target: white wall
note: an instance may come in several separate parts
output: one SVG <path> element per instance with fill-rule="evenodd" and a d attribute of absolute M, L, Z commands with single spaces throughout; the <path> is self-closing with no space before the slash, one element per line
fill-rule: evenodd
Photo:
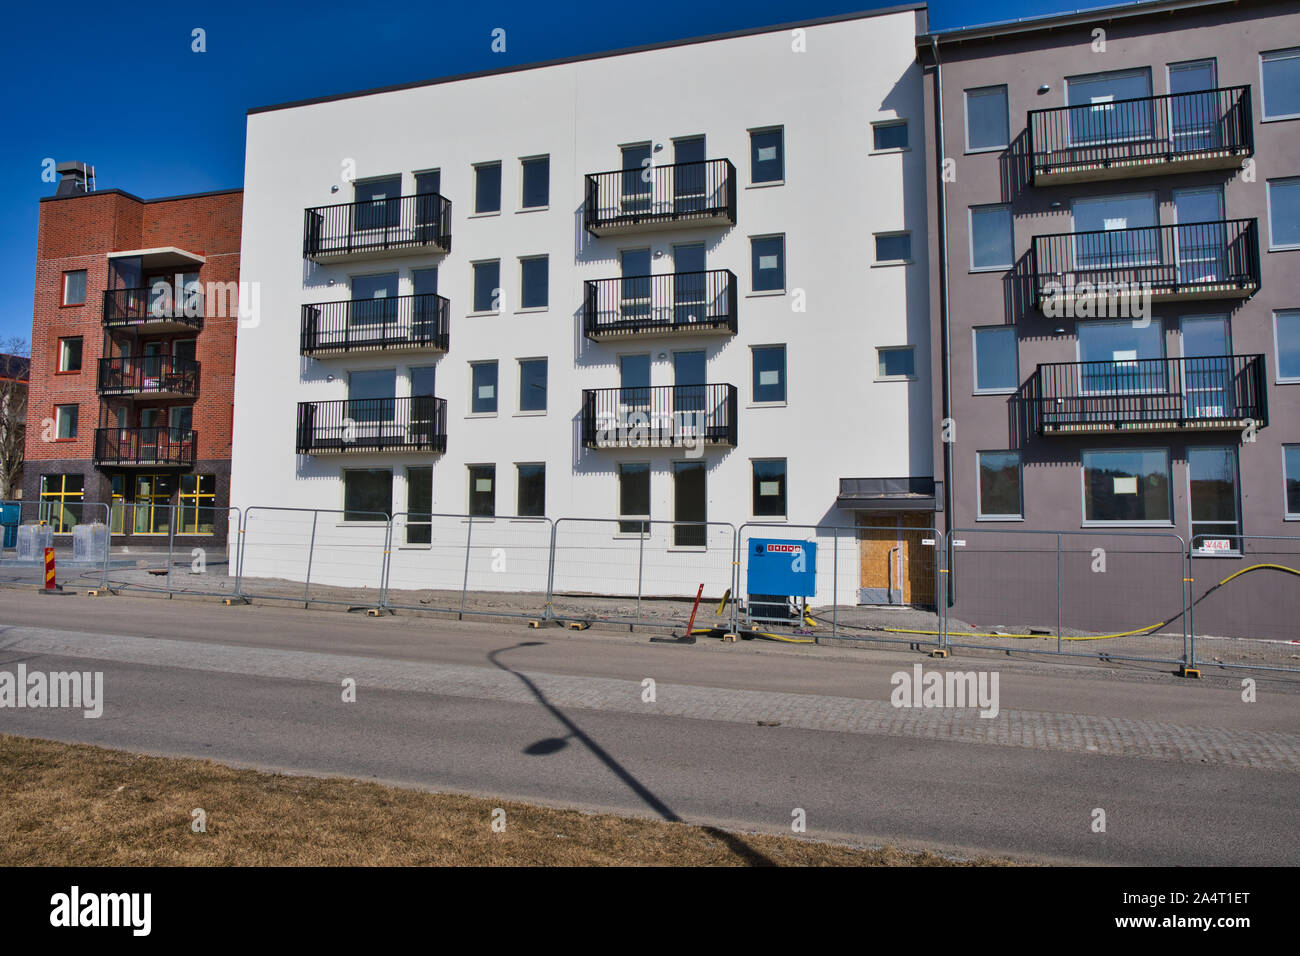
<path fill-rule="evenodd" d="M 241 279 L 261 285 L 258 324 L 239 330 L 231 504 L 341 509 L 343 467 L 392 467 L 394 509 L 405 509 L 404 466 L 430 463 L 429 456 L 395 454 L 300 457 L 295 454 L 296 402 L 345 398 L 347 370 L 398 367 L 400 397 L 406 366 L 436 364 L 437 396 L 448 399 L 448 452 L 433 457 L 434 511 L 463 514 L 468 504 L 467 462 L 497 464 L 497 513 L 514 512 L 516 462 L 546 462 L 548 516 L 607 517 L 618 514 L 617 462 L 652 462 L 652 518 L 673 518 L 671 463 L 682 451 L 588 450 L 577 440 L 581 389 L 618 386 L 618 353 L 651 351 L 653 385 L 671 384 L 673 349 L 706 347 L 709 380 L 739 387 L 739 447 L 708 450 L 708 519 L 739 524 L 751 518 L 750 458 L 787 457 L 789 522 L 852 524 L 852 515 L 834 510 L 839 477 L 932 475 L 922 90 L 913 50 L 915 15 L 909 11 L 806 28 L 806 52 L 794 52 L 789 30 L 720 40 L 253 114 L 248 120 Z M 582 281 L 619 275 L 618 248 L 664 249 L 653 271 L 671 272 L 673 242 L 706 240 L 708 269 L 732 269 L 740 285 L 738 335 L 728 340 L 659 338 L 628 345 L 594 344 L 581 335 Z M 595 239 L 581 228 L 584 174 L 620 168 L 620 144 L 648 140 L 664 146 L 655 163 L 672 163 L 672 137 L 705 134 L 708 158 L 729 158 L 738 170 L 738 224 L 733 228 L 708 227 Z M 441 191 L 453 202 L 452 252 L 446 256 L 410 255 L 368 262 L 317 265 L 302 258 L 303 208 L 352 200 L 351 187 L 340 178 L 348 160 L 362 179 L 401 172 L 409 195 L 416 170 L 441 169 Z M 299 355 L 300 305 L 348 298 L 348 275 L 396 270 L 408 294 L 410 270 L 436 264 L 451 310 L 449 354 L 309 359 Z M 508 309 L 518 306 L 519 256 L 550 255 L 550 308 L 544 312 L 470 317 L 473 260 L 499 258 Z M 793 296 L 750 296 L 750 235 L 785 233 L 787 288 L 805 290 L 806 312 L 792 311 Z M 787 406 L 750 408 L 751 345 L 787 344 Z M 784 125 L 785 184 L 750 189 L 749 128 Z M 548 414 L 518 417 L 517 357 L 549 358 Z M 499 416 L 468 419 L 470 361 L 500 360 Z M 520 212 L 521 156 L 550 154 L 550 207 L 544 212 Z M 503 168 L 502 214 L 473 218 L 473 164 L 501 160 Z M 913 382 L 876 382 L 876 346 L 914 345 L 919 373 Z M 873 268 L 873 232 L 911 229 L 914 264 Z M 871 121 L 907 118 L 911 150 L 872 156 Z M 286 562 L 266 561 L 245 572 L 291 574 Z"/>

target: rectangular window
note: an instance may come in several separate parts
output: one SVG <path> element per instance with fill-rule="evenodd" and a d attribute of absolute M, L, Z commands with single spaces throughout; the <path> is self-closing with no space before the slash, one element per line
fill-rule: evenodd
<path fill-rule="evenodd" d="M 1087 109 L 1068 110 L 1069 138 L 1073 146 L 1151 138 L 1154 124 L 1154 103 L 1151 99 L 1151 75 L 1148 69 L 1105 72 L 1066 79 L 1066 104 L 1073 107 L 1087 106 Z"/>
<path fill-rule="evenodd" d="M 350 281 L 352 299 L 347 314 L 348 324 L 353 327 L 392 325 L 398 319 L 398 273 L 391 272 L 379 274 L 351 276 Z M 377 336 L 381 333 L 377 328 L 369 334 Z"/>
<path fill-rule="evenodd" d="M 1018 355 L 1018 342 L 1016 326 L 996 326 L 973 329 L 974 371 L 975 393 L 1013 393 L 1019 388 Z"/>
<path fill-rule="evenodd" d="M 1125 450 L 1085 451 L 1081 452 L 1085 523 L 1168 524 L 1172 519 L 1172 488 L 1168 450 L 1162 449 L 1129 449 Z"/>
<path fill-rule="evenodd" d="M 1007 87 L 1003 85 L 965 90 L 966 138 L 966 150 L 970 152 L 1005 148 L 1009 143 L 1009 121 Z"/>
<path fill-rule="evenodd" d="M 78 428 L 79 406 L 75 404 L 57 405 L 55 409 L 56 439 L 75 439 L 78 435 Z"/>
<path fill-rule="evenodd" d="M 750 131 L 751 147 L 751 182 L 755 184 L 780 182 L 784 181 L 783 131 L 781 127 Z"/>
<path fill-rule="evenodd" d="M 619 491 L 619 534 L 644 534 L 649 532 L 650 498 L 650 465 L 645 463 L 620 463 L 618 467 Z"/>
<path fill-rule="evenodd" d="M 174 485 L 174 476 L 166 475 L 136 475 L 134 479 L 133 518 L 132 533 L 137 534 L 165 535 L 169 533 L 171 514 L 170 504 Z"/>
<path fill-rule="evenodd" d="M 501 208 L 501 176 L 502 168 L 500 162 L 475 166 L 475 206 L 474 210 L 476 214 L 499 212 Z"/>
<path fill-rule="evenodd" d="M 751 237 L 752 265 L 752 292 L 774 291 L 785 291 L 784 235 L 764 237 Z"/>
<path fill-rule="evenodd" d="M 652 148 L 650 143 L 621 146 L 621 208 L 626 212 L 647 208 L 649 204 L 651 192 L 651 176 L 647 171 L 652 163 Z"/>
<path fill-rule="evenodd" d="M 877 349 L 878 357 L 878 379 L 910 380 L 915 377 L 916 372 L 914 347 L 909 346 L 903 347 L 883 347 Z"/>
<path fill-rule="evenodd" d="M 774 346 L 757 346 L 752 348 L 753 384 L 753 403 L 782 403 L 787 400 L 786 379 L 786 348 L 783 344 Z"/>
<path fill-rule="evenodd" d="M 477 313 L 494 313 L 499 310 L 500 298 L 500 260 L 473 262 L 473 311 Z"/>
<path fill-rule="evenodd" d="M 978 489 L 978 517 L 983 518 L 1019 518 L 1023 516 L 1022 473 L 1020 452 L 1012 451 L 985 451 L 976 453 L 979 474 Z"/>
<path fill-rule="evenodd" d="M 1236 449 L 1231 446 L 1188 448 L 1187 452 L 1192 548 L 1201 553 L 1235 553 L 1240 551 L 1240 529 L 1238 503 L 1238 474 Z"/>
<path fill-rule="evenodd" d="M 432 519 L 433 487 L 431 466 L 411 466 L 406 468 L 406 543 L 414 545 L 430 544 L 432 539 Z"/>
<path fill-rule="evenodd" d="M 471 414 L 496 414 L 498 409 L 497 387 L 498 383 L 498 365 L 496 361 L 471 363 Z"/>
<path fill-rule="evenodd" d="M 1300 177 L 1268 180 L 1268 197 L 1270 249 L 1293 249 L 1300 248 Z"/>
<path fill-rule="evenodd" d="M 385 521 L 392 513 L 392 471 L 387 469 L 346 469 L 343 473 L 344 499 L 344 521 Z"/>
<path fill-rule="evenodd" d="M 1014 261 L 1014 246 L 1012 213 L 1009 205 L 970 206 L 970 269 L 975 270 L 999 270 L 1010 268 Z"/>
<path fill-rule="evenodd" d="M 180 478 L 180 484 L 178 494 L 178 519 L 176 534 L 203 535 L 214 534 L 216 513 L 215 504 L 216 476 L 212 474 L 182 474 Z"/>
<path fill-rule="evenodd" d="M 495 465 L 467 465 L 469 480 L 469 516 L 490 517 L 495 516 Z"/>
<path fill-rule="evenodd" d="M 81 305 L 85 304 L 86 286 L 86 270 L 75 270 L 63 272 L 63 281 L 61 305 Z"/>
<path fill-rule="evenodd" d="M 1300 310 L 1279 310 L 1274 313 L 1276 359 L 1277 363 L 1277 383 L 1300 383 Z"/>
<path fill-rule="evenodd" d="M 540 256 L 521 259 L 521 307 L 525 309 L 548 307 L 548 256 Z"/>
<path fill-rule="evenodd" d="M 82 337 L 59 338 L 58 367 L 58 372 L 80 372 L 82 367 L 82 357 L 83 341 Z"/>
<path fill-rule="evenodd" d="M 911 238 L 909 232 L 875 234 L 875 250 L 876 264 L 902 264 L 911 262 Z"/>
<path fill-rule="evenodd" d="M 524 412 L 535 411 L 546 411 L 547 405 L 548 359 L 543 358 L 519 360 L 520 376 L 519 410 Z"/>
<path fill-rule="evenodd" d="M 382 179 L 354 183 L 354 228 L 359 231 L 398 227 L 400 223 L 401 203 L 401 176 L 393 176 Z"/>
<path fill-rule="evenodd" d="M 549 156 L 521 159 L 522 187 L 522 207 L 526 209 L 547 207 L 549 203 Z"/>
<path fill-rule="evenodd" d="M 770 460 L 753 460 L 752 465 L 752 514 L 756 517 L 778 517 L 783 518 L 787 516 L 787 459 L 772 459 Z"/>
<path fill-rule="evenodd" d="M 1093 320 L 1078 322 L 1076 326 L 1080 361 L 1079 386 L 1081 394 L 1123 394 L 1139 392 L 1160 392 L 1166 389 L 1165 363 L 1151 360 L 1164 358 L 1164 336 L 1161 321 L 1149 320 L 1145 326 L 1131 320 Z"/>
<path fill-rule="evenodd" d="M 517 515 L 523 517 L 541 517 L 545 515 L 545 464 L 517 464 Z"/>
<path fill-rule="evenodd" d="M 79 474 L 41 475 L 39 519 L 46 522 L 56 534 L 71 534 L 72 530 L 82 519 L 82 503 L 84 499 L 84 476 Z"/>
<path fill-rule="evenodd" d="M 1262 116 L 1266 120 L 1295 118 L 1300 116 L 1300 47 L 1261 53 L 1261 86 L 1263 94 Z"/>
<path fill-rule="evenodd" d="M 909 148 L 908 125 L 906 120 L 878 122 L 872 124 L 872 149 L 877 152 L 895 150 L 903 150 Z"/>
<path fill-rule="evenodd" d="M 1285 517 L 1293 519 L 1300 519 L 1300 443 L 1282 446 L 1283 460 L 1284 499 Z"/>
<path fill-rule="evenodd" d="M 345 409 L 346 416 L 359 424 L 369 424 L 394 421 L 396 413 L 396 369 L 381 369 L 348 372 L 348 400 Z"/>
<path fill-rule="evenodd" d="M 707 543 L 707 529 L 701 523 L 707 521 L 706 467 L 703 461 L 673 462 L 674 490 L 674 521 L 684 523 L 674 525 L 674 546 L 704 548 Z"/>

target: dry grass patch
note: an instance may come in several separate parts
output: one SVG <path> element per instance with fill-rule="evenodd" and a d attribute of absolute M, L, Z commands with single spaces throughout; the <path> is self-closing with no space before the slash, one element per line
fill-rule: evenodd
<path fill-rule="evenodd" d="M 937 855 L 891 849 L 865 849 L 789 837 L 725 832 L 710 828 L 395 788 L 356 780 L 283 775 L 229 767 L 204 760 L 153 757 L 90 746 L 0 735 L 0 865 L 468 865 L 472 866 L 751 865 L 944 866 L 955 862 Z M 191 832 L 193 809 L 205 810 L 207 833 Z M 492 812 L 499 806 L 506 811 L 506 831 L 492 831 Z"/>

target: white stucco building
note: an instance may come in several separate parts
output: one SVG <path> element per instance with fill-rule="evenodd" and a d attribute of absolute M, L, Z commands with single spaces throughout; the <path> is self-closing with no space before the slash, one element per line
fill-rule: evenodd
<path fill-rule="evenodd" d="M 232 503 L 346 511 L 317 523 L 319 539 L 365 531 L 381 512 L 497 516 L 485 533 L 522 547 L 535 523 L 509 521 L 515 515 L 622 520 L 580 529 L 593 574 L 584 589 L 621 588 L 600 550 L 637 535 L 636 520 L 931 525 L 933 493 L 922 80 L 913 47 L 926 15 L 919 5 L 251 110 L 248 120 L 241 278 L 259 289 L 258 317 L 240 332 L 236 370 Z M 397 519 L 391 586 L 426 586 L 445 557 L 449 586 L 460 586 L 460 566 L 453 551 L 438 557 L 439 520 Z M 655 532 L 689 571 L 645 589 L 694 593 L 701 546 L 716 548 L 713 534 L 667 526 Z M 302 557 L 286 549 L 249 549 L 245 575 L 299 576 Z M 522 573 L 485 577 L 483 587 L 535 587 L 536 554 Z M 355 575 L 341 559 L 316 564 L 313 581 Z M 840 572 L 842 601 L 872 583 L 846 568 Z M 284 521 L 284 544 L 310 525 Z"/>

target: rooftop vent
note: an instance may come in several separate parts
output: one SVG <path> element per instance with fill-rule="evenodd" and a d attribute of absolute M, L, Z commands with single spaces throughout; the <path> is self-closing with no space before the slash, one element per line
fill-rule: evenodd
<path fill-rule="evenodd" d="M 94 167 L 81 162 L 71 161 L 57 164 L 56 169 L 60 176 L 55 195 L 60 197 L 84 194 L 94 190 L 95 186 L 95 174 Z"/>

